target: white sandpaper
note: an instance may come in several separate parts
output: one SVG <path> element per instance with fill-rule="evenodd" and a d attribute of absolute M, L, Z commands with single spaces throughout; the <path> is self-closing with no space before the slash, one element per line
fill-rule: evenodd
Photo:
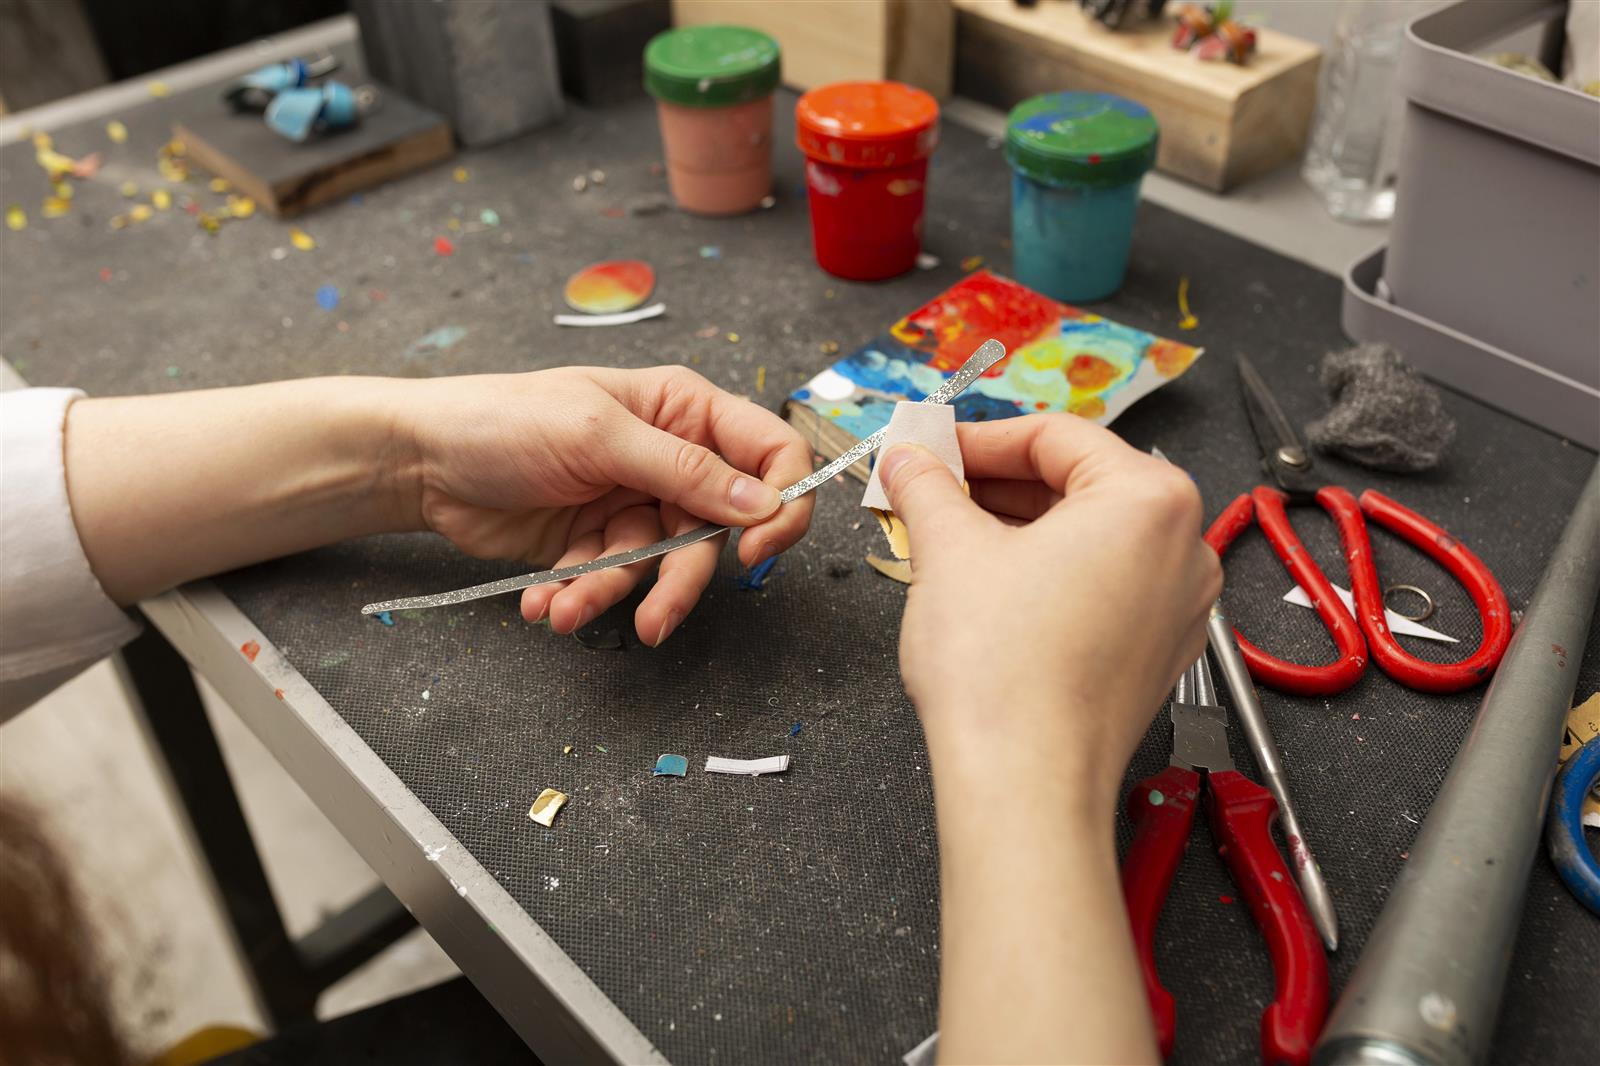
<path fill-rule="evenodd" d="M 964 466 L 956 434 L 955 410 L 951 405 L 902 401 L 897 403 L 886 429 L 883 443 L 877 454 L 880 459 L 895 444 L 918 444 L 931 451 L 950 468 L 958 483 L 964 481 Z M 892 511 L 879 479 L 878 466 L 875 462 L 860 506 Z"/>

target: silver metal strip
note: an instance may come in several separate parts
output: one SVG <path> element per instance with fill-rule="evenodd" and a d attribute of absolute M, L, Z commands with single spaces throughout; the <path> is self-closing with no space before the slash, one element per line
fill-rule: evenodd
<path fill-rule="evenodd" d="M 539 585 L 570 580 L 598 571 L 640 562 L 716 536 L 731 528 L 712 523 L 650 545 L 563 568 L 501 579 L 447 592 L 375 602 L 362 607 L 362 615 L 453 605 Z M 954 375 L 921 402 L 944 405 L 961 393 L 1006 355 L 1006 348 L 996 340 L 990 339 L 982 344 Z M 814 490 L 878 448 L 884 437 L 884 430 L 880 430 L 861 441 L 827 464 L 782 491 L 779 496 L 785 504 Z"/>

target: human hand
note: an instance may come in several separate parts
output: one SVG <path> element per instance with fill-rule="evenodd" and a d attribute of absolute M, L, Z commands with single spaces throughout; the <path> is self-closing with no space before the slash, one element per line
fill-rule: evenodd
<path fill-rule="evenodd" d="M 901 631 L 900 651 L 903 680 L 920 713 L 936 765 L 944 752 L 974 754 L 993 770 L 1083 774 L 1092 784 L 1096 801 L 1114 801 L 1125 765 L 1177 676 L 1201 654 L 1207 611 L 1222 589 L 1220 561 L 1202 540 L 1200 495 L 1183 471 L 1126 446 L 1111 433 L 1073 415 L 1036 416 L 957 426 L 971 499 L 941 462 L 923 448 L 895 447 L 880 460 L 880 476 L 889 500 L 910 531 L 914 576 Z"/>
<path fill-rule="evenodd" d="M 522 559 L 541 567 L 565 567 L 653 543 L 709 521 L 743 528 L 738 551 L 741 562 L 751 566 L 792 546 L 807 529 L 814 502 L 808 497 L 779 507 L 779 490 L 811 473 L 811 448 L 777 415 L 723 391 L 685 367 L 632 370 L 566 368 L 516 375 L 437 379 L 426 382 L 426 408 L 405 419 L 414 442 L 416 495 L 422 523 L 476 557 Z M 521 612 L 531 623 L 547 616 L 556 632 L 573 632 L 628 594 L 653 568 L 659 578 L 634 615 L 640 640 L 658 646 L 682 621 L 712 577 L 724 538 L 718 537 L 645 562 L 589 574 L 572 582 L 531 587 L 522 593 Z"/>

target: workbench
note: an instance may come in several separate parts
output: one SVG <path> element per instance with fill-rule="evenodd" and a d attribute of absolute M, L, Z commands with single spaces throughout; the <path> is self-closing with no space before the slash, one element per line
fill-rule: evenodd
<path fill-rule="evenodd" d="M 188 698 L 162 668 L 163 638 L 222 695 L 508 1022 L 544 1060 L 895 1062 L 936 1027 L 939 936 L 936 839 L 926 748 L 897 674 L 898 623 L 906 590 L 862 565 L 880 537 L 858 508 L 860 485 L 843 478 L 820 489 L 812 530 L 757 591 L 740 588 L 731 551 L 697 610 L 660 650 L 637 644 L 628 601 L 573 639 L 521 622 L 515 596 L 395 616 L 392 627 L 358 612 L 369 601 L 451 588 L 527 569 L 466 559 L 433 535 L 379 537 L 330 547 L 187 586 L 141 606 L 156 631 L 133 665 L 147 701 Z M 682 363 L 769 408 L 826 364 L 825 342 L 850 350 L 956 280 L 968 256 L 1007 273 L 1008 177 L 1000 151 L 985 135 L 948 123 L 931 172 L 926 246 L 942 265 L 878 285 L 838 282 L 814 267 L 789 95 L 779 95 L 774 208 L 734 220 L 615 212 L 664 189 L 653 110 L 644 99 L 596 113 L 574 107 L 561 125 L 458 160 L 471 177 L 457 183 L 446 165 L 301 219 L 317 249 L 292 250 L 285 225 L 258 216 L 208 235 L 177 210 L 114 232 L 107 219 L 125 208 L 112 181 L 81 187 L 70 217 L 0 234 L 0 353 L 30 382 L 111 394 L 177 391 L 330 373 L 432 376 L 561 366 Z M 1246 352 L 1302 422 L 1325 410 L 1315 363 L 1341 345 L 1339 279 L 1147 202 L 1140 215 L 1126 287 L 1094 312 L 1208 348 L 1188 374 L 1129 410 L 1114 427 L 1134 446 L 1159 447 L 1197 479 L 1211 514 L 1261 478 L 1230 358 Z M 1482 694 L 1418 695 L 1371 668 L 1356 688 L 1326 701 L 1262 693 L 1307 833 L 1340 911 L 1344 942 L 1330 964 L 1335 995 L 1343 987 Z M 1595 456 L 1457 394 L 1445 394 L 1461 432 L 1441 470 L 1402 479 L 1323 459 L 1330 480 L 1392 494 L 1463 538 L 1497 573 L 1515 610 L 1523 610 Z M 1266 951 L 1200 824 L 1160 925 L 1157 960 L 1178 1004 L 1177 1062 L 1253 1062 L 1272 981 Z M 1578 1062 L 1597 1046 L 1594 982 L 1600 926 L 1563 888 L 1542 855 L 1533 872 L 1493 1054 L 1498 1063 Z M 1228 555 L 1226 606 L 1239 628 L 1285 657 L 1323 662 L 1332 650 L 1314 614 L 1279 602 L 1291 581 L 1254 533 Z M 564 278 L 587 262 L 624 255 L 654 263 L 666 317 L 615 329 L 561 330 L 552 324 Z M 1384 580 L 1425 586 L 1440 604 L 1431 624 L 1475 646 L 1478 620 L 1465 594 L 1422 557 L 1380 532 L 1374 548 Z M 212 99 L 206 87 L 120 110 L 131 135 L 107 163 L 150 169 L 175 117 Z M 31 202 L 41 181 L 28 144 L 0 148 L 0 199 Z M 753 757 L 790 753 L 787 774 L 750 779 L 700 774 L 705 755 Z M 1325 518 L 1301 513 L 1296 528 L 1336 581 L 1340 551 Z M 1129 770 L 1130 785 L 1166 761 L 1170 726 L 1159 717 Z M 100 118 L 56 129 L 57 146 L 72 154 L 106 146 Z M 545 786 L 573 797 L 551 829 L 525 812 Z M 408 356 L 414 341 L 448 325 L 467 331 L 453 347 Z M 687 779 L 653 779 L 649 770 L 663 751 L 689 756 Z M 1590 635 L 1578 693 L 1600 686 L 1600 637 Z M 1199 328 L 1179 334 L 1176 292 L 1184 275 Z M 1408 642 L 1423 657 L 1449 659 L 1460 649 Z M 606 181 L 576 193 L 572 177 L 598 169 Z M 341 289 L 336 310 L 317 307 L 321 285 Z M 1233 754 L 1247 774 L 1254 765 L 1236 729 Z"/>

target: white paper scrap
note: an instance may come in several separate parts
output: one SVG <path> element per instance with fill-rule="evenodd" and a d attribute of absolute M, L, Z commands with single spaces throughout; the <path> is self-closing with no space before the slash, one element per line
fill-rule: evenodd
<path fill-rule="evenodd" d="M 921 1043 L 901 1057 L 905 1066 L 934 1066 L 937 1060 L 937 1047 L 939 1033 L 936 1031 Z"/>
<path fill-rule="evenodd" d="M 556 314 L 553 320 L 556 325 L 561 326 L 588 327 L 620 325 L 632 323 L 662 315 L 666 309 L 664 303 L 657 303 L 646 307 L 630 311 L 608 314 Z"/>
<path fill-rule="evenodd" d="M 1457 639 L 1441 633 L 1419 623 L 1403 617 L 1386 608 L 1385 614 L 1389 629 L 1395 634 L 1410 635 L 1439 642 L 1458 643 Z M 1282 597 L 1285 602 L 1307 608 L 1313 607 L 1308 593 L 1297 584 L 1286 594 Z M 1333 583 L 1335 592 L 1351 613 L 1356 613 L 1352 593 Z"/>
<path fill-rule="evenodd" d="M 713 756 L 708 757 L 703 772 L 755 776 L 763 774 L 784 772 L 789 768 L 790 756 L 786 754 L 777 756 L 755 759 L 735 759 Z"/>
<path fill-rule="evenodd" d="M 917 444 L 927 448 L 950 468 L 958 483 L 964 480 L 964 467 L 955 428 L 955 411 L 952 405 L 902 401 L 897 404 L 885 431 L 885 437 L 878 453 L 881 458 L 895 444 Z M 878 476 L 878 466 L 875 462 L 860 506 L 892 511 Z"/>

